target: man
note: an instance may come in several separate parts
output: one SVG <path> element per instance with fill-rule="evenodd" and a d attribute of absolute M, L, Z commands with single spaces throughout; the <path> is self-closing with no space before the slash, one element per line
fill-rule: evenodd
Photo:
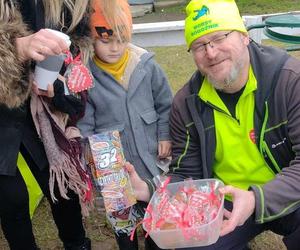
<path fill-rule="evenodd" d="M 234 0 L 192 0 L 186 8 L 187 14 L 185 25 L 185 38 L 198 69 L 185 86 L 175 96 L 171 112 L 170 123 L 173 153 L 173 160 L 170 171 L 175 181 L 190 177 L 197 179 L 214 177 L 220 179 L 227 185 L 221 192 L 232 197 L 225 204 L 226 211 L 220 239 L 213 245 L 204 249 L 247 249 L 247 242 L 263 231 L 271 230 L 284 236 L 283 240 L 288 249 L 299 249 L 300 223 L 300 105 L 300 62 L 278 49 L 258 45 L 250 40 Z M 130 173 L 139 199 L 148 200 L 150 193 L 141 191 L 152 187 L 150 181 L 140 182 L 134 171 Z"/>

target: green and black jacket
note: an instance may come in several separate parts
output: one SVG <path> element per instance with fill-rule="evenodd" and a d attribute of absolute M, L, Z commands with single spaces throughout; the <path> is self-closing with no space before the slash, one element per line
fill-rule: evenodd
<path fill-rule="evenodd" d="M 256 144 L 267 165 L 276 173 L 276 178 L 262 186 L 250 185 L 256 196 L 256 223 L 264 223 L 285 215 L 300 207 L 300 61 L 289 56 L 281 50 L 270 47 L 260 46 L 251 41 L 249 48 L 251 64 L 258 84 L 255 94 L 255 112 L 254 117 Z M 197 96 L 204 77 L 197 70 L 188 82 L 176 95 L 173 102 L 170 119 L 170 131 L 173 144 L 173 160 L 170 173 L 175 181 L 190 177 L 194 179 L 207 178 L 212 178 L 212 172 L 216 146 L 215 125 L 213 111 L 213 105 L 204 102 Z"/>

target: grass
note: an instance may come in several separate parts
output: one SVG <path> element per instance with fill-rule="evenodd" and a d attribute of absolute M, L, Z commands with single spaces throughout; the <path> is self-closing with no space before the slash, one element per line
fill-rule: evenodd
<path fill-rule="evenodd" d="M 159 8 L 155 9 L 156 12 L 163 11 L 165 13 L 183 13 L 184 15 L 185 11 L 185 8 L 189 1 L 190 0 L 186 0 L 186 1 L 178 5 L 171 6 L 166 8 Z"/>
<path fill-rule="evenodd" d="M 186 46 L 173 46 L 171 47 L 164 47 L 148 48 L 149 50 L 154 52 L 156 60 L 160 65 L 163 69 L 168 77 L 173 93 L 176 93 L 179 88 L 185 83 L 195 70 L 196 68 L 192 58 L 189 52 L 187 52 Z"/>
<path fill-rule="evenodd" d="M 284 0 L 284 4 L 282 0 L 271 0 L 273 1 L 267 0 L 252 1 L 246 0 L 236 0 L 236 2 L 240 10 L 241 15 L 253 15 L 266 14 L 291 11 L 300 10 L 299 0 Z"/>
<path fill-rule="evenodd" d="M 285 0 L 283 5 L 282 0 L 261 0 L 257 1 L 251 0 L 253 1 L 245 0 L 236 0 L 236 3 L 239 8 L 241 14 L 244 15 L 252 15 L 267 14 L 281 12 L 286 12 L 291 11 L 300 10 L 299 0 Z M 163 10 L 164 13 L 180 13 L 184 14 L 186 5 L 189 3 L 189 0 L 186 0 L 185 3 L 179 4 L 179 5 L 166 8 L 157 8 L 156 11 L 158 13 Z"/>

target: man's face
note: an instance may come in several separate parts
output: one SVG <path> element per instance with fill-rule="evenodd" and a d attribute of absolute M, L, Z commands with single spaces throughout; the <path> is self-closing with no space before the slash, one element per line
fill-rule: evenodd
<path fill-rule="evenodd" d="M 248 36 L 236 31 L 217 31 L 199 38 L 192 43 L 191 50 L 196 64 L 200 72 L 207 77 L 209 81 L 213 84 L 216 89 L 225 90 L 229 87 L 234 88 L 234 84 L 238 85 L 245 84 L 238 81 L 244 79 L 245 74 L 248 74 L 249 54 L 247 47 L 249 40 Z"/>
<path fill-rule="evenodd" d="M 98 57 L 99 58 L 104 62 L 112 64 L 118 62 L 125 52 L 126 49 L 128 44 L 127 42 L 123 42 L 119 40 L 116 36 L 111 36 L 107 38 L 98 38 L 95 43 L 95 52 Z"/>

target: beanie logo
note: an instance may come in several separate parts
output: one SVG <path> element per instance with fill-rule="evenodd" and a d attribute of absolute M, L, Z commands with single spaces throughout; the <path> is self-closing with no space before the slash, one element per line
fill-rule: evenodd
<path fill-rule="evenodd" d="M 200 8 L 202 9 L 196 10 L 193 11 L 198 14 L 194 17 L 193 16 L 193 21 L 196 21 L 197 20 L 201 17 L 205 15 L 209 14 L 210 11 L 208 7 L 204 5 Z"/>

